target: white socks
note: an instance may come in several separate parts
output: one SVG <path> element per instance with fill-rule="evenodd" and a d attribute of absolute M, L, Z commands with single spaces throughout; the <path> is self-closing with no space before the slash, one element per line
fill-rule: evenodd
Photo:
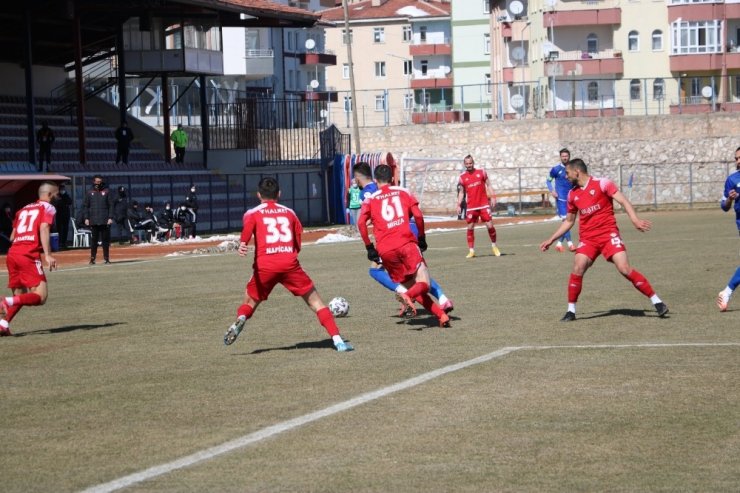
<path fill-rule="evenodd" d="M 663 302 L 662 301 L 656 294 L 651 297 L 650 298 L 651 303 L 655 304 Z"/>
<path fill-rule="evenodd" d="M 576 311 L 576 303 L 568 303 L 568 311 L 574 313 L 575 315 Z"/>
<path fill-rule="evenodd" d="M 332 340 L 335 345 L 344 342 L 341 336 L 339 335 L 334 335 L 336 336 L 332 336 Z"/>

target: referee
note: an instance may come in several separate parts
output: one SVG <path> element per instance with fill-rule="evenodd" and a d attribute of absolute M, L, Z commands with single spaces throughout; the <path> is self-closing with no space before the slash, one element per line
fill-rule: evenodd
<path fill-rule="evenodd" d="M 89 263 L 93 266 L 96 262 L 96 258 L 99 241 L 103 246 L 104 264 L 110 264 L 109 250 L 110 242 L 110 231 L 113 220 L 113 208 L 114 202 L 100 175 L 93 176 L 93 188 L 86 193 L 83 205 L 83 210 L 84 224 L 90 227 L 92 232 L 91 245 L 91 255 Z"/>

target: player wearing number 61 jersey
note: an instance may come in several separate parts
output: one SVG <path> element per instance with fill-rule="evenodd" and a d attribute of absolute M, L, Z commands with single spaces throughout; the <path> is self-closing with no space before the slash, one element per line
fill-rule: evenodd
<path fill-rule="evenodd" d="M 608 261 L 613 263 L 619 272 L 631 282 L 643 294 L 651 300 L 661 318 L 668 313 L 668 308 L 657 295 L 647 279 L 639 272 L 631 267 L 628 260 L 625 246 L 620 236 L 613 208 L 613 199 L 622 205 L 636 229 L 642 232 L 650 231 L 651 223 L 638 217 L 629 201 L 610 180 L 593 178 L 588 173 L 586 164 L 580 159 L 572 159 L 566 166 L 567 177 L 575 187 L 569 193 L 567 203 L 567 214 L 562 224 L 552 236 L 541 244 L 540 248 L 544 253 L 553 242 L 573 227 L 577 215 L 579 215 L 579 233 L 580 237 L 568 286 L 568 310 L 561 321 L 575 321 L 576 304 L 582 288 L 583 276 L 600 254 Z"/>
<path fill-rule="evenodd" d="M 0 321 L 0 336 L 12 336 L 9 325 L 22 306 L 35 306 L 42 305 L 46 302 L 48 294 L 47 282 L 40 255 L 43 250 L 49 271 L 56 269 L 56 259 L 51 255 L 50 240 L 50 231 L 56 212 L 50 202 L 57 198 L 59 190 L 57 184 L 52 182 L 43 182 L 38 189 L 38 200 L 22 208 L 16 213 L 11 236 L 12 245 L 9 250 L 6 260 L 9 277 L 8 286 L 14 294 L 1 300 L 0 307 L 4 315 Z"/>
<path fill-rule="evenodd" d="M 294 211 L 277 203 L 280 195 L 279 185 L 273 177 L 265 177 L 260 181 L 258 195 L 261 201 L 260 205 L 246 212 L 243 218 L 243 228 L 238 252 L 240 256 L 246 256 L 248 243 L 254 238 L 255 251 L 254 255 L 253 274 L 247 285 L 243 304 L 237 309 L 237 319 L 229 328 L 224 337 L 224 342 L 227 346 L 233 343 L 259 304 L 267 299 L 273 288 L 280 283 L 294 295 L 302 298 L 316 314 L 319 321 L 331 337 L 336 349 L 341 352 L 350 351 L 354 348 L 342 339 L 332 313 L 321 299 L 312 281 L 299 264 L 298 257 L 301 247 L 302 226 Z"/>
<path fill-rule="evenodd" d="M 419 302 L 438 318 L 441 327 L 449 327 L 449 316 L 429 297 L 430 275 L 421 253 L 427 248 L 424 230 L 424 220 L 416 199 L 407 191 L 400 187 L 391 186 L 392 170 L 388 165 L 379 165 L 375 171 L 375 176 L 379 189 L 364 200 L 358 221 L 358 228 L 366 246 L 368 259 L 376 263 L 381 261 L 393 282 L 403 284 L 408 290 L 403 293 L 397 293 L 397 299 L 406 306 L 405 314 L 408 318 L 416 314 L 414 300 Z M 370 239 L 367 225 L 368 221 L 373 225 L 377 249 Z M 418 231 L 418 238 L 414 235 L 409 226 L 410 217 L 414 218 Z"/>

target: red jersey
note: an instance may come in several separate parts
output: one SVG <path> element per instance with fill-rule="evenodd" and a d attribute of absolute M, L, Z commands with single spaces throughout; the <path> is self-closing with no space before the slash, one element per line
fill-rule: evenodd
<path fill-rule="evenodd" d="M 40 228 L 41 224 L 45 224 L 52 225 L 56 214 L 56 209 L 50 203 L 39 200 L 22 208 L 17 212 L 13 223 L 13 227 L 15 234 L 14 239 L 8 254 L 38 257 L 43 250 L 40 235 Z"/>
<path fill-rule="evenodd" d="M 381 254 L 397 249 L 409 243 L 417 243 L 416 237 L 411 230 L 409 225 L 413 206 L 418 206 L 418 202 L 412 194 L 402 187 L 384 185 L 377 191 L 365 199 L 361 208 L 358 224 L 365 224 L 369 218 L 373 225 L 377 251 Z"/>
<path fill-rule="evenodd" d="M 611 180 L 591 177 L 585 187 L 575 187 L 569 192 L 567 201 L 568 213 L 580 213 L 579 222 L 579 237 L 584 240 L 619 231 L 614 213 L 612 196 L 620 190 Z"/>
<path fill-rule="evenodd" d="M 480 210 L 489 207 L 489 201 L 487 193 L 488 176 L 484 169 L 475 169 L 471 172 L 466 171 L 460 175 L 458 183 L 464 190 L 466 194 L 466 202 L 468 211 Z"/>
<path fill-rule="evenodd" d="M 241 242 L 248 243 L 254 235 L 255 247 L 254 268 L 264 271 L 273 272 L 286 272 L 299 266 L 298 257 L 301 247 L 302 226 L 294 211 L 273 201 L 269 200 L 246 212 L 243 217 L 243 228 L 241 236 Z"/>

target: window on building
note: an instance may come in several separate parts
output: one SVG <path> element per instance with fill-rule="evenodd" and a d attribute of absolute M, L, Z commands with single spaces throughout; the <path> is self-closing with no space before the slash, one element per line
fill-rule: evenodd
<path fill-rule="evenodd" d="M 385 111 L 385 94 L 375 95 L 375 111 Z"/>
<path fill-rule="evenodd" d="M 691 80 L 691 90 L 690 94 L 692 98 L 697 98 L 701 97 L 702 82 L 701 78 L 697 77 L 693 77 Z"/>
<path fill-rule="evenodd" d="M 485 33 L 484 36 L 484 54 L 489 55 L 491 51 L 491 36 L 489 33 Z"/>
<path fill-rule="evenodd" d="M 410 42 L 412 39 L 412 29 L 410 25 L 404 25 L 402 29 L 402 38 L 403 42 Z"/>
<path fill-rule="evenodd" d="M 407 76 L 412 74 L 413 66 L 412 61 L 410 60 L 404 60 L 403 63 L 403 74 Z"/>
<path fill-rule="evenodd" d="M 384 43 L 385 41 L 385 31 L 383 27 L 375 27 L 373 30 L 373 42 L 376 43 Z"/>
<path fill-rule="evenodd" d="M 428 60 L 421 60 L 420 64 L 421 68 L 421 71 L 422 75 L 426 76 L 428 73 Z"/>
<path fill-rule="evenodd" d="M 296 86 L 298 90 L 303 90 L 305 86 L 304 82 L 303 81 L 303 74 L 300 70 L 296 70 Z"/>
<path fill-rule="evenodd" d="M 293 50 L 294 38 L 294 34 L 292 31 L 288 31 L 287 36 L 287 49 L 289 50 Z"/>
<path fill-rule="evenodd" d="M 386 76 L 386 64 L 385 60 L 380 62 L 375 62 L 375 77 L 378 78 L 385 78 Z"/>
<path fill-rule="evenodd" d="M 638 79 L 632 79 L 630 83 L 630 100 L 637 101 L 641 100 L 641 81 Z"/>
<path fill-rule="evenodd" d="M 295 81 L 295 74 L 293 70 L 289 70 L 288 73 L 288 81 L 287 88 L 291 91 L 294 87 Z"/>
<path fill-rule="evenodd" d="M 740 76 L 735 76 L 734 96 L 736 99 L 740 100 Z"/>
<path fill-rule="evenodd" d="M 490 0 L 483 0 L 483 13 L 486 14 L 490 14 L 491 11 Z"/>
<path fill-rule="evenodd" d="M 599 99 L 599 89 L 598 82 L 594 81 L 590 81 L 587 86 L 587 96 L 589 102 L 597 102 Z"/>
<path fill-rule="evenodd" d="M 652 33 L 652 51 L 663 51 L 663 34 L 661 30 L 654 30 Z"/>
<path fill-rule="evenodd" d="M 629 32 L 628 37 L 628 50 L 631 52 L 635 52 L 639 51 L 639 32 L 634 30 Z"/>
<path fill-rule="evenodd" d="M 350 113 L 352 110 L 352 100 L 351 96 L 344 96 L 344 109 L 345 113 Z"/>
<path fill-rule="evenodd" d="M 343 29 L 342 32 L 342 40 L 343 44 L 348 44 L 348 40 L 351 44 L 353 41 L 353 31 L 351 28 L 349 31 L 349 36 L 347 36 L 347 31 Z"/>
<path fill-rule="evenodd" d="M 408 110 L 413 108 L 414 104 L 414 97 L 413 93 L 408 93 L 404 95 L 404 109 Z"/>
<path fill-rule="evenodd" d="M 342 67 L 342 78 L 345 79 L 349 79 L 350 77 L 350 72 L 349 65 L 348 63 L 344 63 Z"/>
<path fill-rule="evenodd" d="M 427 39 L 427 26 L 420 26 L 419 29 L 420 42 L 422 43 L 426 43 Z"/>
<path fill-rule="evenodd" d="M 491 77 L 491 75 L 492 74 L 488 73 L 484 75 L 484 80 L 487 94 L 491 94 L 492 90 Z"/>
<path fill-rule="evenodd" d="M 665 90 L 664 92 L 665 86 L 664 79 L 660 78 L 654 80 L 653 85 L 653 100 L 663 100 L 664 98 Z"/>
<path fill-rule="evenodd" d="M 587 50 L 585 50 L 589 53 L 597 53 L 598 51 L 598 36 L 594 33 L 592 33 L 587 36 Z"/>
<path fill-rule="evenodd" d="M 722 42 L 722 20 L 711 20 L 709 21 L 676 21 L 671 24 L 671 35 L 672 39 L 671 54 L 677 54 L 704 53 L 717 53 L 721 52 Z"/>

